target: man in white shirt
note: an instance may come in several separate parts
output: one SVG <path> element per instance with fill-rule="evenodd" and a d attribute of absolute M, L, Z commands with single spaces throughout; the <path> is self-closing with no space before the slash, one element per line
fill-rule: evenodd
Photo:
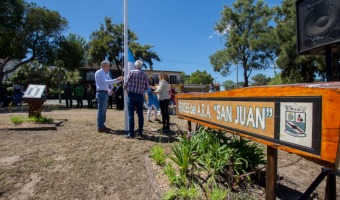
<path fill-rule="evenodd" d="M 105 125 L 108 100 L 108 93 L 109 85 L 115 84 L 120 82 L 124 80 L 124 77 L 121 76 L 115 79 L 111 79 L 108 75 L 110 68 L 111 63 L 109 61 L 105 60 L 101 63 L 101 69 L 97 70 L 95 74 L 96 90 L 96 98 L 98 107 L 97 124 L 98 132 L 108 132 L 112 129 L 107 128 Z"/>

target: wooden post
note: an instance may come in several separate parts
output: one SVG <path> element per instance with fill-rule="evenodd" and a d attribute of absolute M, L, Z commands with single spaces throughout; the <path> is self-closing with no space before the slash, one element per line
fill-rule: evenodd
<path fill-rule="evenodd" d="M 191 133 L 192 132 L 191 121 L 188 120 L 187 122 L 188 128 L 188 132 Z"/>
<path fill-rule="evenodd" d="M 274 147 L 267 146 L 267 155 L 266 182 L 266 200 L 275 200 L 276 198 L 276 191 L 277 173 L 277 149 L 273 148 Z"/>
<path fill-rule="evenodd" d="M 43 100 L 41 99 L 33 98 L 29 98 L 28 101 L 28 117 L 40 117 L 41 111 L 41 107 L 43 103 Z"/>

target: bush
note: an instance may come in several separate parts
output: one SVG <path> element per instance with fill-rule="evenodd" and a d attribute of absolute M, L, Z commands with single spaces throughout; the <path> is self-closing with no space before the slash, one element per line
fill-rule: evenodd
<path fill-rule="evenodd" d="M 219 185 L 226 185 L 230 188 L 234 188 L 239 183 L 243 181 L 250 180 L 250 175 L 258 170 L 258 165 L 266 163 L 265 156 L 262 149 L 259 145 L 241 137 L 231 136 L 227 136 L 225 132 L 218 131 L 210 129 L 206 129 L 202 127 L 189 139 L 184 135 L 179 138 L 179 142 L 174 144 L 172 148 L 173 153 L 169 157 L 177 166 L 179 170 L 179 178 L 170 163 L 166 165 L 164 171 L 171 183 L 179 188 L 175 192 L 176 198 L 190 199 L 189 191 L 193 192 L 192 185 L 198 184 L 211 199 L 224 199 L 227 194 L 234 199 L 248 199 L 252 197 L 246 193 L 233 193 L 227 190 L 219 189 Z M 172 190 L 166 197 L 171 197 L 175 194 Z M 242 178 L 247 176 L 247 179 Z"/>
<path fill-rule="evenodd" d="M 12 116 L 10 119 L 11 122 L 17 125 L 23 123 L 23 122 L 27 122 L 44 123 L 49 123 L 53 122 L 53 119 L 45 116 L 36 117 L 32 117 L 28 118 L 28 119 L 21 116 Z"/>
<path fill-rule="evenodd" d="M 166 155 L 165 155 L 163 147 L 159 145 L 157 145 L 153 147 L 152 146 L 150 156 L 157 164 L 158 165 L 163 166 L 165 165 L 165 161 Z"/>
<path fill-rule="evenodd" d="M 10 119 L 10 121 L 16 125 L 23 123 L 25 120 L 22 116 L 12 116 Z"/>

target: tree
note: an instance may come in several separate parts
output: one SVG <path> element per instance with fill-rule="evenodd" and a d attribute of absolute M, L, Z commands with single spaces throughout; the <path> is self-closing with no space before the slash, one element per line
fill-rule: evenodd
<path fill-rule="evenodd" d="M 222 13 L 222 17 L 216 25 L 215 30 L 216 30 L 225 37 L 226 41 L 224 49 L 218 51 L 214 54 L 210 56 L 210 61 L 213 66 L 215 72 L 220 72 L 224 77 L 231 73 L 230 67 L 234 64 L 240 64 L 243 69 L 244 82 L 244 86 L 248 87 L 248 79 L 253 69 L 259 70 L 266 69 L 270 65 L 273 55 L 272 51 L 274 47 L 272 37 L 273 39 L 272 32 L 273 28 L 267 25 L 271 19 L 272 11 L 262 0 L 258 0 L 255 4 L 255 0 L 237 0 L 233 5 L 234 9 L 225 5 Z"/>
<path fill-rule="evenodd" d="M 231 80 L 228 80 L 224 82 L 224 89 L 227 90 L 235 89 L 236 87 L 236 86 L 235 82 Z"/>
<path fill-rule="evenodd" d="M 325 62 L 323 56 L 298 55 L 296 51 L 296 19 L 295 0 L 284 0 L 281 7 L 276 8 L 278 14 L 276 15 L 275 20 L 277 24 L 275 31 L 275 41 L 277 41 L 277 51 L 276 53 L 278 57 L 276 61 L 277 66 L 282 70 L 282 79 L 283 83 L 311 82 L 315 81 L 316 76 L 320 76 L 325 81 Z"/>
<path fill-rule="evenodd" d="M 62 61 L 62 65 L 63 65 L 65 69 L 73 71 L 84 64 L 85 64 L 85 56 L 86 40 L 82 37 L 81 36 L 70 33 L 69 35 L 63 38 L 60 42 L 60 46 L 56 51 L 56 56 L 57 54 L 56 60 Z"/>
<path fill-rule="evenodd" d="M 187 76 L 184 71 L 182 71 L 180 76 L 181 78 L 181 83 L 184 84 L 186 83 Z"/>
<path fill-rule="evenodd" d="M 58 77 L 54 75 L 58 73 L 58 69 L 56 67 L 52 67 L 45 65 L 40 64 L 36 61 L 34 61 L 23 65 L 18 69 L 10 79 L 12 82 L 16 82 L 21 81 L 24 85 L 31 84 L 41 84 L 46 85 L 51 91 L 51 89 L 56 92 L 56 91 L 58 84 Z"/>
<path fill-rule="evenodd" d="M 0 81 L 7 74 L 13 72 L 23 65 L 36 60 L 43 64 L 53 63 L 55 50 L 58 46 L 61 37 L 61 33 L 67 26 L 67 22 L 58 12 L 49 10 L 43 7 L 38 7 L 35 3 L 28 4 L 23 1 L 15 0 L 14 1 L 6 0 L 6 4 L 1 3 L 0 10 L 9 10 L 4 17 L 12 21 L 0 21 L 0 27 L 12 34 L 9 35 L 2 32 L 0 34 L 1 42 L 0 57 L 3 61 L 0 65 Z M 11 69 L 5 71 L 4 66 L 13 59 L 17 59 L 21 61 Z M 18 7 L 20 11 L 11 11 Z M 13 24 L 5 29 L 6 24 Z"/>
<path fill-rule="evenodd" d="M 263 74 L 258 74 L 256 75 L 251 78 L 253 82 L 252 85 L 255 86 L 268 85 L 268 84 L 271 80 L 271 78 L 269 77 L 267 77 Z"/>
<path fill-rule="evenodd" d="M 194 71 L 186 81 L 186 83 L 191 84 L 208 84 L 212 83 L 214 79 L 213 78 L 210 73 L 209 75 L 206 70 L 202 71 L 202 72 L 198 70 L 195 71 L 195 73 Z"/>
<path fill-rule="evenodd" d="M 93 31 L 90 37 L 88 57 L 90 62 L 99 64 L 102 60 L 107 59 L 111 62 L 115 62 L 119 68 L 119 63 L 123 63 L 123 24 L 112 24 L 112 19 L 105 17 L 105 24 L 101 24 L 99 30 Z M 134 55 L 135 59 L 140 59 L 144 61 L 144 66 L 146 67 L 145 63 L 148 63 L 150 69 L 154 68 L 153 67 L 153 60 L 161 61 L 160 60 L 157 54 L 151 50 L 154 46 L 148 45 L 143 46 L 136 42 L 138 39 L 137 35 L 130 30 L 128 30 L 129 47 Z"/>

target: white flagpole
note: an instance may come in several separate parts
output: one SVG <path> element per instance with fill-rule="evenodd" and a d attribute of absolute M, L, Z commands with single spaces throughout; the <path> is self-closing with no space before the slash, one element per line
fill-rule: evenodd
<path fill-rule="evenodd" d="M 126 81 L 127 77 L 127 76 L 129 72 L 128 69 L 128 31 L 127 8 L 128 0 L 124 0 L 124 77 Z M 128 116 L 128 108 L 127 97 L 127 93 L 124 89 L 124 103 L 125 121 L 125 131 L 128 131 L 129 129 Z"/>

